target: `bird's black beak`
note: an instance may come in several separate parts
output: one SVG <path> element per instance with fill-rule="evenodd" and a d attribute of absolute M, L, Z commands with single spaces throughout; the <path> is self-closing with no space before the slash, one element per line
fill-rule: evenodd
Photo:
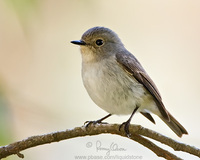
<path fill-rule="evenodd" d="M 84 41 L 80 40 L 74 40 L 76 41 L 71 41 L 71 43 L 78 45 L 86 45 L 86 43 Z"/>

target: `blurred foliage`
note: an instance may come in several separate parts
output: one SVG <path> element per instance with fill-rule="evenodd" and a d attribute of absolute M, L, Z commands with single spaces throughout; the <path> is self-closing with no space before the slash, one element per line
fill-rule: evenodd
<path fill-rule="evenodd" d="M 6 99 L 4 87 L 1 85 L 3 84 L 1 80 L 0 83 L 0 145 L 4 145 L 9 143 L 12 139 L 11 124 L 12 124 L 11 122 L 12 120 L 11 111 L 9 107 L 8 102 Z"/>
<path fill-rule="evenodd" d="M 5 1 L 8 5 L 8 6 L 12 7 L 19 16 L 20 17 L 23 19 L 29 18 L 28 17 L 31 12 L 34 12 L 38 10 L 38 0 L 7 0 Z"/>
<path fill-rule="evenodd" d="M 33 16 L 38 15 L 39 15 L 39 0 L 7 0 L 5 1 L 4 1 L 10 9 L 12 9 L 18 17 L 22 26 L 25 30 L 25 31 L 27 30 L 27 26 L 30 20 L 31 21 L 33 17 Z"/>
<path fill-rule="evenodd" d="M 22 29 L 26 35 L 29 35 L 30 30 L 29 32 L 30 27 L 33 23 L 33 19 L 36 18 L 38 19 L 40 14 L 39 5 L 39 0 L 3 0 L 4 4 L 6 5 L 8 9 L 10 9 L 17 18 L 19 22 L 21 25 Z M 12 110 L 9 105 L 8 98 L 7 100 L 7 95 L 6 90 L 7 92 L 6 83 L 0 79 L 0 146 L 3 145 L 5 145 L 11 142 L 13 138 L 14 134 L 13 133 L 13 121 Z"/>

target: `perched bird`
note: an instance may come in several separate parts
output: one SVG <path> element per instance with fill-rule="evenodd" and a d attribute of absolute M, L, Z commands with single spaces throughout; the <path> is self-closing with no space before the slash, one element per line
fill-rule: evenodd
<path fill-rule="evenodd" d="M 144 116 L 150 120 L 151 122 L 156 123 L 150 113 L 152 113 L 158 116 L 180 137 L 184 134 L 189 134 L 186 130 L 166 109 L 164 105 L 160 94 L 156 86 L 152 80 L 146 72 L 140 63 L 124 46 L 116 33 L 109 29 L 104 27 L 95 27 L 86 31 L 82 36 L 81 40 L 71 41 L 71 43 L 81 46 L 80 47 L 82 58 L 82 75 L 83 83 L 88 93 L 91 98 L 98 106 L 110 114 L 96 121 L 89 121 L 88 124 L 93 123 L 101 123 L 105 119 L 114 114 L 119 115 L 126 115 L 131 114 L 130 118 L 120 126 L 120 129 L 123 125 L 125 131 L 128 136 L 129 134 L 129 128 L 130 122 L 135 112 L 140 112 Z"/>

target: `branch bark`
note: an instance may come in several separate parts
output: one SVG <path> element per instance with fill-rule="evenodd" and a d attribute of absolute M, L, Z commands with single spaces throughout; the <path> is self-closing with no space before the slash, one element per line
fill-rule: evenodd
<path fill-rule="evenodd" d="M 87 129 L 83 126 L 81 127 L 77 127 L 73 129 L 69 129 L 64 131 L 55 132 L 43 135 L 33 136 L 17 142 L 10 144 L 9 145 L 0 147 L 0 159 L 6 157 L 10 155 L 16 154 L 21 158 L 25 157 L 20 152 L 26 149 L 53 142 L 57 142 L 68 139 L 90 135 L 90 136 L 94 135 L 103 134 L 108 134 L 108 133 L 122 136 L 128 138 L 125 133 L 126 132 L 120 131 L 119 130 L 119 124 L 101 124 L 97 125 L 90 125 Z M 178 142 L 172 139 L 162 135 L 152 130 L 143 127 L 139 125 L 130 125 L 130 132 L 131 134 L 130 139 L 131 139 L 141 144 L 149 149 L 154 152 L 157 156 L 172 160 L 178 160 L 182 159 L 173 154 L 161 148 L 149 140 L 144 137 L 147 137 L 153 139 L 167 145 L 177 151 L 181 151 L 189 153 L 196 156 L 200 157 L 200 149 L 194 147 L 189 145 Z"/>

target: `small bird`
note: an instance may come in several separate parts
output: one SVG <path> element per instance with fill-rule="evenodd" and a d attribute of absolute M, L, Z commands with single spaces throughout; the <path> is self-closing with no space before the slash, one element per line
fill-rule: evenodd
<path fill-rule="evenodd" d="M 81 40 L 71 41 L 71 43 L 81 46 L 80 47 L 82 58 L 82 77 L 83 83 L 88 93 L 91 98 L 98 106 L 110 114 L 98 120 L 94 121 L 88 121 L 88 125 L 92 123 L 95 124 L 100 123 L 107 118 L 114 114 L 117 115 L 131 115 L 129 119 L 125 122 L 121 124 L 119 130 L 123 125 L 125 131 L 128 137 L 130 135 L 129 130 L 129 126 L 132 118 L 135 113 L 139 112 L 148 119 L 155 124 L 155 122 L 151 114 L 152 113 L 156 115 L 162 119 L 172 130 L 176 135 L 180 137 L 184 134 L 189 134 L 186 130 L 166 109 L 164 105 L 160 94 L 156 86 L 135 56 L 128 51 L 124 46 L 116 33 L 109 29 L 104 27 L 93 27 L 85 32 L 82 36 Z"/>

